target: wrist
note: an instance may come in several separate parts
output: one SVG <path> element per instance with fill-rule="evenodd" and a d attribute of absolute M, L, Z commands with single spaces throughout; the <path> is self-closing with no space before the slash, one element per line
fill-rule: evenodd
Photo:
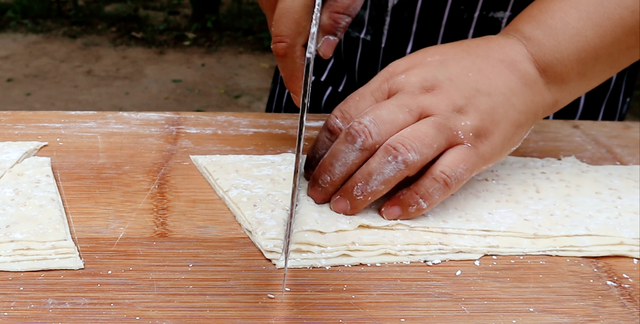
<path fill-rule="evenodd" d="M 524 42 L 514 35 L 505 33 L 501 33 L 493 37 L 500 42 L 499 51 L 503 64 L 507 66 L 512 73 L 516 74 L 516 78 L 531 92 L 535 94 L 538 102 L 538 118 L 541 119 L 559 110 L 563 105 L 562 101 L 556 94 L 550 82 L 546 79 L 539 62 L 529 50 Z"/>

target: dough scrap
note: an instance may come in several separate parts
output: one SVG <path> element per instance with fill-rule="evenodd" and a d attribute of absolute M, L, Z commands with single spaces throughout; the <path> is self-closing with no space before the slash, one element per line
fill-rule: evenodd
<path fill-rule="evenodd" d="M 31 156 L 46 143 L 32 142 L 0 142 L 0 202 L 0 271 L 26 271 L 60 269 L 79 269 L 84 267 L 75 244 L 72 239 L 61 199 L 51 167 L 50 158 Z"/>
<path fill-rule="evenodd" d="M 24 159 L 28 157 L 32 156 L 43 146 L 47 143 L 39 142 L 0 142 L 0 179 L 4 175 L 6 171 L 13 167 L 15 164 L 19 163 Z"/>
<path fill-rule="evenodd" d="M 317 205 L 306 194 L 307 181 L 301 181 L 299 203 L 293 235 L 290 262 L 290 267 L 310 267 L 416 261 L 453 260 L 474 260 L 486 254 L 505 255 L 539 254 L 565 256 L 605 256 L 610 255 L 640 257 L 640 166 L 591 166 L 571 157 L 563 160 L 508 157 L 492 168 L 475 176 L 455 194 L 427 213 L 408 221 L 387 221 L 378 215 L 379 201 L 355 216 L 345 216 L 333 212 L 327 204 Z M 294 156 L 290 154 L 275 155 L 219 155 L 191 157 L 195 164 L 229 208 L 257 247 L 278 267 L 284 266 L 281 255 L 290 199 Z"/>

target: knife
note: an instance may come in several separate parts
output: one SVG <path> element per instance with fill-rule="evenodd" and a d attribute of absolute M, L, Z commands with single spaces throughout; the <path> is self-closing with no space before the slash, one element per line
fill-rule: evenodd
<path fill-rule="evenodd" d="M 302 156 L 304 144 L 304 137 L 307 111 L 310 103 L 310 98 L 314 59 L 316 52 L 317 40 L 317 36 L 320 19 L 320 15 L 322 4 L 322 0 L 315 0 L 315 4 L 312 19 L 308 41 L 306 50 L 304 70 L 302 92 L 296 143 L 294 173 L 293 178 L 291 201 L 285 233 L 283 249 L 284 265 L 284 271 L 282 289 L 282 293 L 284 297 L 286 286 L 287 274 L 291 242 L 291 236 L 293 231 L 296 207 L 297 207 L 299 182 L 302 168 Z"/>

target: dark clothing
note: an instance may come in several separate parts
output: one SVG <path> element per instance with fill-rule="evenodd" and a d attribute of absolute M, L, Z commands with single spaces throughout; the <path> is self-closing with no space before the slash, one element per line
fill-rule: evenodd
<path fill-rule="evenodd" d="M 332 58 L 326 61 L 316 55 L 311 98 L 310 113 L 329 113 L 350 94 L 371 80 L 379 71 L 392 62 L 410 53 L 429 46 L 471 38 L 497 34 L 517 15 L 534 0 L 366 0 L 337 47 Z M 608 120 L 624 120 L 637 76 L 639 63 L 637 62 L 622 71 L 549 117 L 555 119 Z M 283 83 L 278 70 L 276 69 L 266 109 L 267 112 L 281 112 L 294 113 L 298 111 Z"/>

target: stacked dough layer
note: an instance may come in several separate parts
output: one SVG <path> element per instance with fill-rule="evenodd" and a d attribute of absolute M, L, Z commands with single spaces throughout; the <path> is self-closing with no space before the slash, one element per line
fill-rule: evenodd
<path fill-rule="evenodd" d="M 386 221 L 378 215 L 379 202 L 354 216 L 346 216 L 334 213 L 327 204 L 317 205 L 306 194 L 306 182 L 302 181 L 290 257 L 290 267 L 308 267 L 392 262 L 476 259 L 485 254 L 515 255 L 536 254 L 571 256 L 599 256 L 612 255 L 640 257 L 640 207 L 639 166 L 590 166 L 570 157 L 563 160 L 509 157 L 490 169 L 477 175 L 455 194 L 426 214 L 409 221 Z M 283 266 L 281 255 L 290 199 L 294 156 L 290 154 L 268 156 L 239 155 L 193 156 L 193 161 L 234 214 L 245 231 L 266 257 L 279 267 Z"/>
<path fill-rule="evenodd" d="M 50 158 L 31 156 L 47 143 L 31 142 L 0 142 L 0 270 L 11 271 L 22 271 L 56 269 L 79 269 L 84 267 L 71 236 L 66 216 L 51 167 Z"/>

